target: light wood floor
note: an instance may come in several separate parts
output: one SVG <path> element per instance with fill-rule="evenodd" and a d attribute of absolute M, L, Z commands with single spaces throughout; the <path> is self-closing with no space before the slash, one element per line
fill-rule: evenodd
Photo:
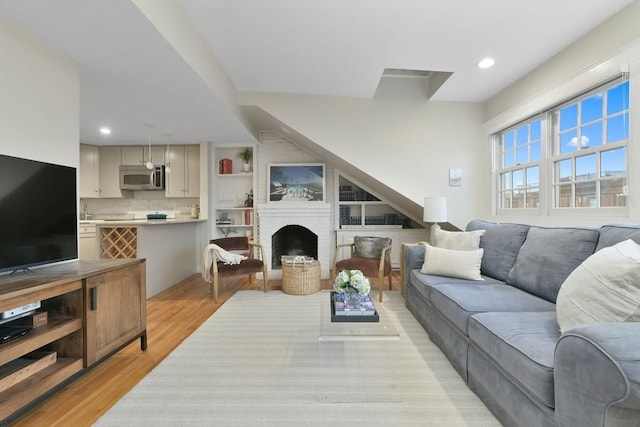
<path fill-rule="evenodd" d="M 198 273 L 147 300 L 147 311 L 148 350 L 143 353 L 140 349 L 139 340 L 133 343 L 68 385 L 12 423 L 11 426 L 58 426 L 73 427 L 90 426 L 207 319 L 227 300 L 239 289 L 262 289 L 261 281 L 255 280 L 251 283 L 245 279 L 228 279 L 223 282 L 220 291 L 219 304 L 215 304 L 210 296 L 208 283 L 204 282 Z M 400 289 L 399 271 L 392 274 L 392 287 L 395 291 Z M 281 280 L 271 280 L 270 289 L 281 289 Z M 323 280 L 323 289 L 331 289 L 331 281 Z M 376 280 L 371 284 L 377 290 Z"/>

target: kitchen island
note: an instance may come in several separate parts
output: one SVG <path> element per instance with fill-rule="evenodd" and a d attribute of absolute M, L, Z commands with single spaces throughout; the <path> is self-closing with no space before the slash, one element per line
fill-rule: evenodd
<path fill-rule="evenodd" d="M 199 271 L 202 250 L 208 241 L 206 219 L 177 218 L 173 219 L 151 220 L 146 219 L 98 220 L 79 221 L 81 228 L 85 226 L 95 226 L 95 241 L 88 245 L 93 247 L 92 255 L 96 258 L 108 259 L 121 258 L 145 258 L 147 262 L 146 289 L 147 297 L 151 297 L 178 282 Z"/>

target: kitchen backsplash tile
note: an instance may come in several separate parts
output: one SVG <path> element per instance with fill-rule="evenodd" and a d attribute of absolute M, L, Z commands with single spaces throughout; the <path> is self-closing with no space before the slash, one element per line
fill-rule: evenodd
<path fill-rule="evenodd" d="M 199 204 L 199 198 L 191 198 L 169 199 L 163 197 L 157 197 L 156 192 L 149 191 L 147 192 L 136 192 L 134 198 L 120 199 L 80 199 L 80 213 L 84 212 L 84 204 L 86 204 L 88 213 L 95 219 L 103 217 L 124 215 L 134 211 L 174 211 L 176 218 L 190 218 L 191 206 Z"/>

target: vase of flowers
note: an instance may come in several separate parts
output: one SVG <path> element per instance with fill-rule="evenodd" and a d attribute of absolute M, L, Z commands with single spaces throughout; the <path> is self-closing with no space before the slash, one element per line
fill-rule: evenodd
<path fill-rule="evenodd" d="M 343 293 L 345 297 L 345 303 L 352 305 L 356 305 L 360 302 L 360 298 L 369 294 L 370 292 L 370 283 L 368 278 L 366 278 L 360 270 L 342 270 L 337 275 L 334 282 L 334 290 L 339 293 Z"/>

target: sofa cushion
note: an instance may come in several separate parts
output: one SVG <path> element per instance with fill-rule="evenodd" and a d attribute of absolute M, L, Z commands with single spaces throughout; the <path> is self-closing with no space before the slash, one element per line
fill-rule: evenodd
<path fill-rule="evenodd" d="M 482 276 L 484 280 L 482 281 L 471 281 L 466 279 L 454 278 L 447 276 L 434 275 L 421 273 L 419 270 L 413 270 L 410 274 L 410 281 L 419 293 L 423 295 L 428 301 L 431 301 L 431 290 L 434 286 L 444 284 L 473 284 L 476 286 L 487 284 L 500 284 L 504 285 L 504 282 L 502 282 L 487 276 Z"/>
<path fill-rule="evenodd" d="M 456 250 L 471 251 L 479 249 L 480 237 L 485 234 L 485 230 L 478 230 L 463 232 L 452 232 L 441 229 L 438 224 L 435 224 L 431 227 L 430 234 L 432 245 L 436 247 L 441 248 Z"/>
<path fill-rule="evenodd" d="M 484 235 L 480 239 L 480 246 L 484 251 L 481 267 L 481 272 L 484 276 L 488 276 L 505 282 L 509 272 L 513 266 L 519 251 L 526 237 L 530 226 L 519 224 L 501 224 L 477 220 L 473 220 L 466 227 L 466 231 L 481 230 L 485 230 Z"/>
<path fill-rule="evenodd" d="M 534 295 L 539 296 L 554 303 L 561 285 L 573 270 L 594 252 L 598 240 L 599 230 L 582 228 L 553 228 L 531 227 L 517 257 L 516 262 L 507 277 L 507 283 L 522 289 Z"/>
<path fill-rule="evenodd" d="M 630 239 L 634 240 L 636 243 L 640 244 L 640 224 L 612 224 L 610 225 L 605 225 L 600 228 L 600 232 L 598 244 L 596 248 L 596 251 L 606 247 L 612 246 L 625 240 Z"/>
<path fill-rule="evenodd" d="M 461 331 L 464 335 L 468 336 L 468 320 L 471 315 L 484 312 L 498 312 L 551 311 L 555 314 L 555 304 L 511 286 L 499 284 L 479 284 L 475 282 L 456 284 L 445 284 L 433 286 L 430 294 L 432 305 L 439 310 L 442 316 L 446 318 Z"/>
<path fill-rule="evenodd" d="M 558 323 L 563 332 L 568 329 L 581 324 L 605 322 L 616 322 L 633 321 L 640 322 L 640 245 L 629 239 L 610 247 L 606 247 L 595 253 L 588 258 L 570 274 L 561 287 L 557 301 L 557 308 Z"/>
<path fill-rule="evenodd" d="M 503 371 L 520 384 L 522 389 L 528 390 L 532 394 L 542 403 L 551 408 L 555 407 L 554 390 L 554 374 L 553 370 L 555 345 L 560 336 L 554 312 L 521 312 L 519 313 L 481 313 L 472 316 L 469 322 L 469 337 L 471 342 L 496 362 Z"/>
<path fill-rule="evenodd" d="M 480 267 L 483 253 L 483 249 L 469 250 L 454 250 L 435 247 L 425 243 L 425 253 L 424 262 L 420 272 L 427 274 L 433 274 L 478 281 L 483 280 L 480 274 Z"/>

